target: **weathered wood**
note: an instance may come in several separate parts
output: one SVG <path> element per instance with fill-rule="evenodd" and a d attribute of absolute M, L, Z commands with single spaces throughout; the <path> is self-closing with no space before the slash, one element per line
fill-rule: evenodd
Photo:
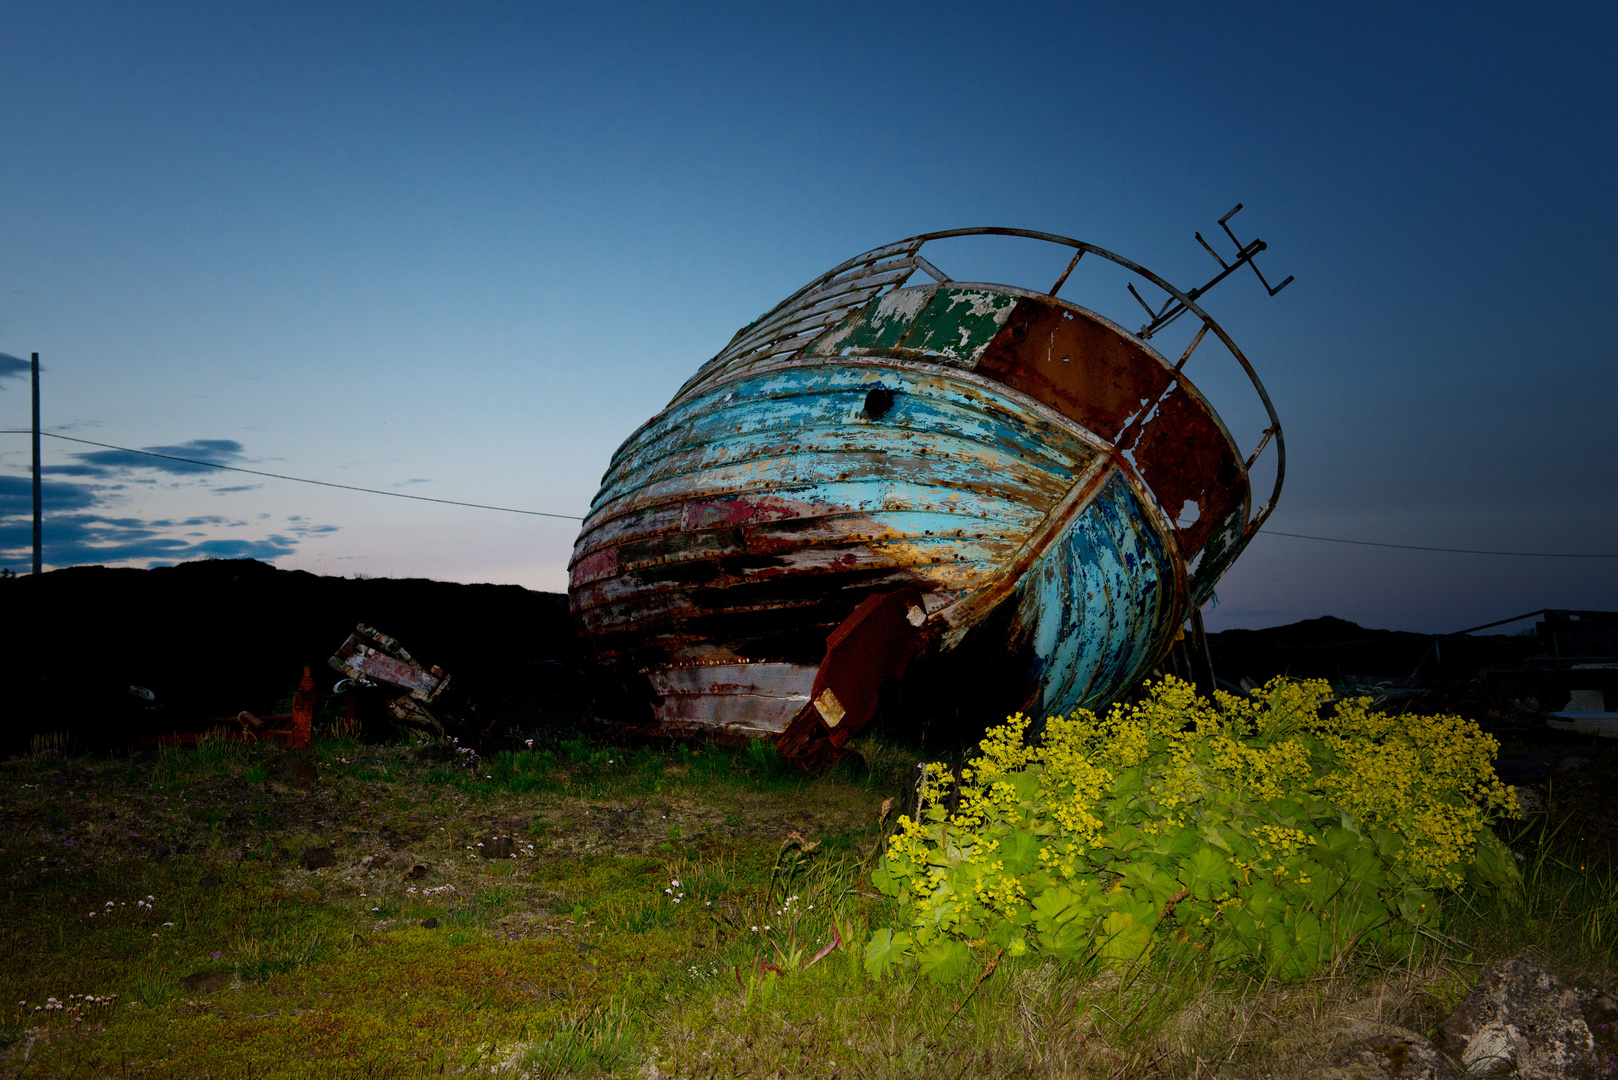
<path fill-rule="evenodd" d="M 739 333 L 616 451 L 579 535 L 570 569 L 570 603 L 581 631 L 620 678 L 626 703 L 645 700 L 645 715 L 625 717 L 640 731 L 771 735 L 787 755 L 824 765 L 873 713 L 881 682 L 903 671 L 911 657 L 958 650 L 985 658 L 1012 706 L 1054 711 L 1105 704 L 1151 667 L 1193 601 L 1198 603 L 1251 536 L 1247 471 L 1217 414 L 1176 367 L 1114 321 L 1035 290 L 949 279 L 920 257 L 921 237 L 870 252 L 821 276 Z M 1137 266 L 1092 245 L 1016 230 L 975 230 L 1051 240 L 1107 258 L 1166 290 L 1231 349 L 1270 408 L 1244 357 L 1192 300 Z M 918 265 L 939 281 L 907 286 Z"/>

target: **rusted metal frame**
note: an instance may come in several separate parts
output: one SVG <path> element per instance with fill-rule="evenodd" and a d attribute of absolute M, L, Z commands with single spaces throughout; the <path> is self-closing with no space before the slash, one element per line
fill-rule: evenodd
<path fill-rule="evenodd" d="M 1271 287 L 1255 262 L 1249 257 L 1249 264 L 1254 270 L 1261 283 L 1266 289 L 1272 298 L 1294 280 L 1294 276 L 1290 275 L 1278 285 Z M 1227 224 L 1229 219 L 1243 208 L 1243 204 L 1239 203 L 1217 221 L 1238 249 L 1242 250 L 1244 246 L 1234 234 Z M 1253 254 L 1268 248 L 1262 241 L 1255 240 L 1256 249 Z M 1204 247 L 1211 251 L 1213 250 L 1204 242 Z M 1200 233 L 1196 238 L 1201 241 Z M 1206 292 L 1206 287 L 1201 291 Z M 1224 261 L 1220 259 L 1221 265 Z"/>
<path fill-rule="evenodd" d="M 929 261 L 917 253 L 911 257 L 915 266 L 925 272 L 940 284 L 952 284 L 953 280 L 936 267 Z"/>
<path fill-rule="evenodd" d="M 1261 439 L 1257 446 L 1246 460 L 1244 464 L 1244 469 L 1249 471 L 1272 437 L 1278 433 L 1278 429 L 1272 426 L 1264 431 Z"/>
<path fill-rule="evenodd" d="M 1098 255 L 1132 272 L 1170 294 L 1212 329 L 1247 375 L 1262 403 L 1276 432 L 1277 474 L 1271 496 L 1259 513 L 1261 517 L 1267 517 L 1277 503 L 1285 475 L 1285 453 L 1284 436 L 1277 413 L 1263 383 L 1241 350 L 1220 325 L 1196 304 L 1195 298 L 1134 261 L 1090 243 L 1046 232 L 1002 227 L 975 227 L 922 234 L 899 244 L 917 243 L 917 251 L 929 241 L 976 235 L 1005 235 L 1040 240 Z M 857 264 L 863 256 L 851 261 Z"/>
<path fill-rule="evenodd" d="M 1021 578 L 1073 517 L 1080 513 L 1087 507 L 1116 469 L 1112 453 L 1098 455 L 1074 480 L 1073 484 L 1061 500 L 1048 511 L 1045 517 L 1018 549 L 1002 566 L 996 579 L 930 615 L 956 630 L 970 627 L 1016 591 Z"/>
<path fill-rule="evenodd" d="M 1208 325 L 1204 323 L 1185 350 L 1180 359 L 1175 365 L 1173 370 L 1177 374 L 1182 371 L 1192 354 L 1208 331 Z"/>
<path fill-rule="evenodd" d="M 1002 227 L 976 227 L 923 234 L 895 245 L 889 245 L 889 249 L 916 243 L 914 250 L 917 254 L 925 244 L 933 240 L 979 235 L 999 235 L 1023 237 L 1075 248 L 1081 253 L 1094 253 L 1124 268 L 1155 285 L 1181 303 L 1183 310 L 1175 315 L 1190 311 L 1215 333 L 1248 377 L 1263 405 L 1274 429 L 1278 462 L 1276 479 L 1269 499 L 1257 513 L 1261 519 L 1267 517 L 1277 503 L 1285 475 L 1285 443 L 1279 418 L 1265 387 L 1245 355 L 1223 328 L 1195 303 L 1195 297 L 1180 290 L 1169 282 L 1135 262 L 1096 245 L 1051 233 Z M 1031 296 L 1040 296 L 1030 290 L 1007 289 Z M 865 257 L 861 256 L 844 265 L 858 265 Z M 1118 326 L 1120 331 L 1138 340 L 1138 336 Z M 1210 286 L 1205 286 L 1196 295 L 1200 295 Z M 1112 320 L 1104 320 L 1108 324 L 1117 326 Z M 964 288 L 971 283 L 956 283 Z"/>
<path fill-rule="evenodd" d="M 1078 264 L 1086 252 L 1081 247 L 1075 254 L 1056 282 L 1048 291 L 1048 295 L 1054 298 Z"/>
<path fill-rule="evenodd" d="M 1238 255 L 1235 263 L 1227 264 L 1197 232 L 1194 237 L 1223 267 L 1222 271 L 1201 287 L 1191 289 L 1186 295 L 1193 299 L 1203 295 L 1245 263 L 1252 266 L 1271 296 L 1291 281 L 1291 276 L 1277 288 L 1271 290 L 1252 258 L 1268 248 L 1264 241 L 1255 239 L 1251 244 L 1244 247 L 1237 241 Z M 1130 290 L 1152 318 L 1138 332 L 1141 337 L 1148 339 L 1157 332 L 1180 317 L 1187 310 L 1184 304 L 1170 308 L 1177 302 L 1172 295 L 1166 300 L 1161 310 L 1153 310 L 1131 286 Z"/>

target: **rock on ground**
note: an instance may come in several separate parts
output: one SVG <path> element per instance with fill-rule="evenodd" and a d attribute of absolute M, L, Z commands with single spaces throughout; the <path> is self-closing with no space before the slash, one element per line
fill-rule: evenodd
<path fill-rule="evenodd" d="M 1439 1042 L 1472 1077 L 1516 1077 L 1526 1080 L 1594 1080 L 1610 1073 L 1585 1014 L 1587 1007 L 1601 1008 L 1605 995 L 1580 991 L 1567 985 L 1526 956 L 1515 957 L 1487 969 L 1470 995 L 1440 1027 Z"/>
<path fill-rule="evenodd" d="M 1298 1080 L 1464 1080 L 1465 1074 L 1439 1052 L 1429 1040 L 1414 1032 L 1392 1025 L 1362 1020 L 1346 1019 L 1328 1033 L 1323 1063 L 1304 1073 Z"/>

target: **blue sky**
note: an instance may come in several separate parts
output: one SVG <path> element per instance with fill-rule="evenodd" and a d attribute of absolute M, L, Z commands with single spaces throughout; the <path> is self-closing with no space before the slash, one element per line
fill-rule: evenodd
<path fill-rule="evenodd" d="M 48 431 L 366 487 L 563 513 L 583 513 L 614 447 L 741 326 L 824 269 L 879 243 L 934 229 L 993 223 L 1052 231 L 1110 246 L 1189 287 L 1213 265 L 1191 238 L 1239 201 L 1238 234 L 1267 239 L 1266 273 L 1298 280 L 1272 301 L 1248 274 L 1221 285 L 1206 303 L 1261 371 L 1287 428 L 1290 472 L 1274 529 L 1404 544 L 1611 554 L 1618 552 L 1618 455 L 1612 448 L 1618 348 L 1606 317 L 1618 280 L 1617 14 L 1611 6 L 993 5 L 260 5 L 0 6 L 0 355 L 42 354 Z M 47 563 L 155 563 L 208 555 L 253 555 L 287 568 L 561 587 L 574 525 L 191 469 L 47 440 Z M 1406 552 L 1261 536 L 1223 583 L 1211 624 L 1261 626 L 1329 613 L 1372 625 L 1441 631 L 1546 606 L 1618 608 L 1618 560 L 1541 560 Z M 28 561 L 27 438 L 0 435 L 0 566 Z M 0 428 L 28 426 L 27 373 L 0 357 Z M 1033 257 L 989 248 L 981 276 L 1047 275 Z"/>

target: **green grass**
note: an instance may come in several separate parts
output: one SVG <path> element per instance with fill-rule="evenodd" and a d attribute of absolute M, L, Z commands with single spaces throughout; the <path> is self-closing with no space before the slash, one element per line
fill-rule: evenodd
<path fill-rule="evenodd" d="M 864 941 L 899 914 L 868 882 L 883 836 L 882 801 L 901 802 L 918 758 L 894 745 L 864 744 L 865 764 L 812 780 L 787 768 L 766 748 L 623 749 L 573 739 L 469 764 L 433 761 L 411 748 L 326 739 L 317 745 L 323 781 L 309 794 L 266 785 L 268 751 L 228 744 L 110 759 L 28 758 L 0 770 L 0 1075 L 220 1076 L 648 1075 L 652 1066 L 677 1076 L 1262 1076 L 1308 1060 L 1336 1018 L 1353 1012 L 1427 1031 L 1463 996 L 1485 963 L 1532 946 L 1559 971 L 1604 984 L 1618 940 L 1618 881 L 1611 864 L 1549 813 L 1515 835 L 1528 889 L 1523 906 L 1505 909 L 1452 902 L 1443 929 L 1401 957 L 1359 953 L 1307 984 L 1281 984 L 1183 957 L 1121 972 L 983 954 L 965 978 L 942 986 L 910 974 L 873 981 L 861 964 Z M 479 859 L 475 842 L 494 833 L 517 837 L 518 858 Z M 309 872 L 298 861 L 311 846 L 332 846 L 338 865 Z M 229 985 L 213 993 L 182 989 L 181 978 L 216 971 Z M 34 1012 L 52 996 L 70 1007 Z"/>

